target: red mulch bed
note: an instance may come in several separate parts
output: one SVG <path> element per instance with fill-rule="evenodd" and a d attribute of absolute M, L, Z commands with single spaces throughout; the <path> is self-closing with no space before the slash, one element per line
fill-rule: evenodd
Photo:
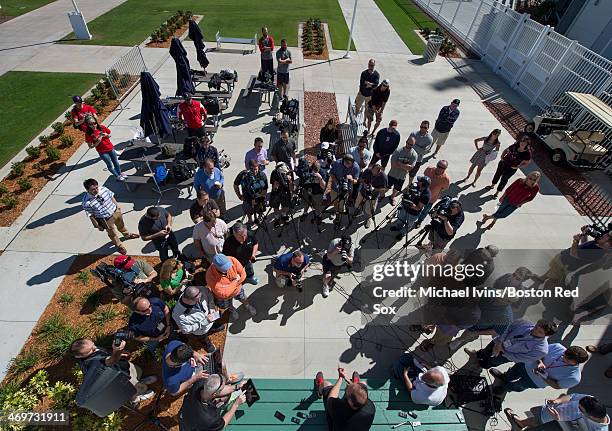
<path fill-rule="evenodd" d="M 55 161 L 48 160 L 45 151 L 45 147 L 41 146 L 41 153 L 39 157 L 35 159 L 25 158 L 25 163 L 24 174 L 19 178 L 28 178 L 33 186 L 29 190 L 21 191 L 17 182 L 18 178 L 9 174 L 5 179 L 1 180 L 1 184 L 16 195 L 18 199 L 17 205 L 12 208 L 0 204 L 0 227 L 9 227 L 20 216 L 23 211 L 49 181 L 51 181 L 56 173 L 65 166 L 68 160 L 85 140 L 83 131 L 73 128 L 71 123 L 64 121 L 64 134 L 72 137 L 74 141 L 72 145 L 68 147 L 61 146 L 58 136 L 54 136 L 50 144 L 58 148 L 61 155 L 59 160 Z M 116 100 L 110 100 L 107 106 L 103 108 L 98 113 L 98 117 L 101 123 L 120 103 Z"/>
<path fill-rule="evenodd" d="M 71 325 L 85 328 L 86 336 L 92 338 L 109 336 L 127 325 L 127 307 L 116 301 L 109 290 L 100 280 L 93 276 L 85 283 L 78 278 L 79 272 L 83 271 L 90 274 L 90 270 L 101 262 L 112 264 L 114 256 L 80 255 L 75 260 L 39 320 L 39 325 L 54 315 L 61 315 L 63 319 Z M 75 362 L 68 354 L 58 360 L 43 357 L 48 342 L 37 337 L 36 327 L 25 344 L 22 351 L 40 351 L 41 361 L 23 375 L 16 375 L 10 368 L 3 382 L 3 385 L 14 379 L 27 380 L 39 370 L 46 369 L 49 375 L 49 380 L 51 384 L 57 381 L 76 383 L 72 371 Z M 163 396 L 159 406 L 159 416 L 163 424 L 173 430 L 178 430 L 178 413 L 182 404 L 182 397 Z M 132 361 L 143 368 L 143 375 L 156 375 L 159 381 L 151 387 L 158 392 L 162 389 L 161 364 L 145 353 Z M 115 318 L 101 326 L 93 323 L 91 319 L 94 312 L 110 306 L 118 313 Z M 125 431 L 133 429 L 143 419 L 133 414 L 125 415 L 122 427 Z M 100 294 L 99 306 L 83 304 L 83 295 L 91 290 Z M 226 337 L 227 324 L 225 330 L 211 335 L 211 339 L 215 345 L 223 351 Z M 194 285 L 205 285 L 205 272 L 200 266 L 194 276 Z M 149 262 L 159 272 L 161 264 L 158 257 L 141 256 L 136 258 Z M 148 400 L 139 406 L 139 410 L 146 413 L 151 410 L 153 400 Z M 140 347 L 140 343 L 129 340 L 126 350 L 134 352 Z M 68 304 L 61 304 L 60 297 L 67 294 L 73 295 L 73 301 Z M 199 341 L 190 339 L 189 344 L 195 349 L 205 353 Z M 154 427 L 148 426 L 140 429 L 154 431 Z M 49 400 L 42 400 L 42 409 Z M 222 318 L 227 322 L 227 312 Z"/>
<path fill-rule="evenodd" d="M 169 48 L 171 43 L 172 37 L 175 37 L 180 38 L 184 33 L 188 31 L 189 25 L 189 20 L 188 22 L 174 32 L 173 36 L 168 38 L 166 41 L 162 42 L 150 42 L 145 45 L 145 47 L 162 48 Z M 194 19 L 198 17 L 194 16 Z"/>
<path fill-rule="evenodd" d="M 607 197 L 595 190 L 592 184 L 583 176 L 581 172 L 567 165 L 559 166 L 553 164 L 550 157 L 550 151 L 540 142 L 536 142 L 532 147 L 534 161 L 543 172 L 561 192 L 581 215 L 591 215 L 607 217 L 612 216 L 612 202 L 608 201 Z M 516 138 L 517 134 L 523 130 L 528 121 L 510 104 L 503 102 L 490 102 L 484 101 L 484 105 L 498 120 L 511 135 Z"/>
<path fill-rule="evenodd" d="M 304 138 L 305 155 L 310 156 L 316 156 L 316 148 L 319 143 L 319 136 L 321 128 L 325 125 L 330 118 L 334 118 L 337 123 L 339 121 L 339 117 L 336 100 L 335 93 L 319 92 L 312 92 L 304 91 L 304 121 L 305 125 Z"/>

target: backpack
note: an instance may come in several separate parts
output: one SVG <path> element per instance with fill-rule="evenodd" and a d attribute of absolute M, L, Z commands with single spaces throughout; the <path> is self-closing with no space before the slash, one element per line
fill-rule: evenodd
<path fill-rule="evenodd" d="M 237 80 L 237 73 L 235 70 L 223 69 L 222 69 L 219 74 L 220 78 L 223 80 L 233 80 L 235 83 Z"/>
<path fill-rule="evenodd" d="M 208 88 L 211 89 L 215 89 L 220 92 L 222 81 L 218 73 L 214 73 L 211 77 L 208 83 Z"/>
<path fill-rule="evenodd" d="M 165 184 L 168 174 L 168 170 L 162 165 L 160 165 L 155 168 L 154 173 L 154 177 L 155 181 L 159 184 Z"/>
<path fill-rule="evenodd" d="M 204 107 L 205 108 L 208 115 L 217 115 L 219 114 L 221 110 L 220 105 L 217 99 L 209 98 L 210 99 L 206 99 L 201 102 Z"/>
<path fill-rule="evenodd" d="M 183 149 L 182 151 L 185 158 L 195 158 L 197 152 L 198 144 L 198 137 L 187 137 L 184 142 Z"/>
<path fill-rule="evenodd" d="M 168 145 L 162 145 L 161 148 L 161 154 L 167 157 L 171 157 L 176 155 L 176 148 L 172 147 Z"/>
<path fill-rule="evenodd" d="M 177 182 L 181 182 L 193 177 L 194 173 L 193 169 L 183 160 L 178 160 L 173 163 L 172 169 L 172 174 L 174 178 Z"/>

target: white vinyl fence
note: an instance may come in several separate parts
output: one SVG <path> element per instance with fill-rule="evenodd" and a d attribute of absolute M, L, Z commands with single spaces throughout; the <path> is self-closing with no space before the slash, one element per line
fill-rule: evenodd
<path fill-rule="evenodd" d="M 612 62 L 589 50 L 578 43 L 531 19 L 528 14 L 521 14 L 494 0 L 412 0 L 444 26 L 455 37 L 481 56 L 489 66 L 532 104 L 546 110 L 564 91 L 571 91 L 596 94 L 608 104 L 612 103 L 610 91 L 612 84 Z"/>

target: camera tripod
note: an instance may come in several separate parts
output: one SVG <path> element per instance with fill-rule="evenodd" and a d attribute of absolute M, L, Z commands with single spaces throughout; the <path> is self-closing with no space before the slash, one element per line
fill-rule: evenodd
<path fill-rule="evenodd" d="M 385 225 L 389 223 L 398 212 L 401 205 L 401 200 L 387 215 L 386 217 L 377 224 L 375 222 L 373 231 L 376 237 L 377 241 L 377 249 L 381 249 L 378 235 L 378 231 Z M 360 241 L 362 245 L 366 242 L 368 237 L 364 236 Z"/>
<path fill-rule="evenodd" d="M 366 203 L 369 205 L 370 215 L 366 217 L 371 219 L 375 227 L 376 225 L 375 215 L 375 211 L 378 201 L 378 197 L 375 201 L 375 205 L 371 202 L 375 199 L 368 197 L 363 197 L 361 202 L 359 206 L 354 208 L 354 211 L 352 215 L 350 213 L 348 214 L 349 222 L 346 228 L 347 232 L 349 230 L 355 220 L 362 212 L 366 213 L 365 209 Z M 380 244 L 378 235 L 378 231 L 375 230 L 375 234 L 377 242 L 377 248 L 380 248 Z"/>
<path fill-rule="evenodd" d="M 275 245 L 267 225 L 267 221 L 268 216 L 272 210 L 271 206 L 267 212 L 259 212 L 255 211 L 254 216 L 254 223 L 257 227 L 257 233 L 261 228 L 265 234 L 268 238 L 273 248 Z"/>

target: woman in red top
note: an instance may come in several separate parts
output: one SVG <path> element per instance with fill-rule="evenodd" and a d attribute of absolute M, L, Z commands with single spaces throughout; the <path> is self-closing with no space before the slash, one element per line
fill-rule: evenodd
<path fill-rule="evenodd" d="M 103 125 L 98 123 L 93 116 L 87 116 L 86 119 L 87 128 L 85 131 L 85 137 L 89 147 L 91 148 L 95 148 L 101 158 L 105 163 L 109 171 L 115 176 L 118 181 L 125 181 L 126 177 L 122 172 L 119 164 L 117 154 L 114 149 L 114 147 L 109 138 L 110 138 L 111 131 Z"/>
<path fill-rule="evenodd" d="M 517 180 L 508 187 L 500 199 L 500 206 L 494 214 L 490 215 L 484 214 L 482 221 L 482 229 L 487 230 L 491 229 L 498 219 L 507 217 L 524 204 L 534 199 L 539 191 L 539 187 L 538 183 L 541 177 L 541 173 L 537 171 L 529 173 L 526 178 Z M 490 218 L 494 221 L 487 227 L 483 226 Z"/>

